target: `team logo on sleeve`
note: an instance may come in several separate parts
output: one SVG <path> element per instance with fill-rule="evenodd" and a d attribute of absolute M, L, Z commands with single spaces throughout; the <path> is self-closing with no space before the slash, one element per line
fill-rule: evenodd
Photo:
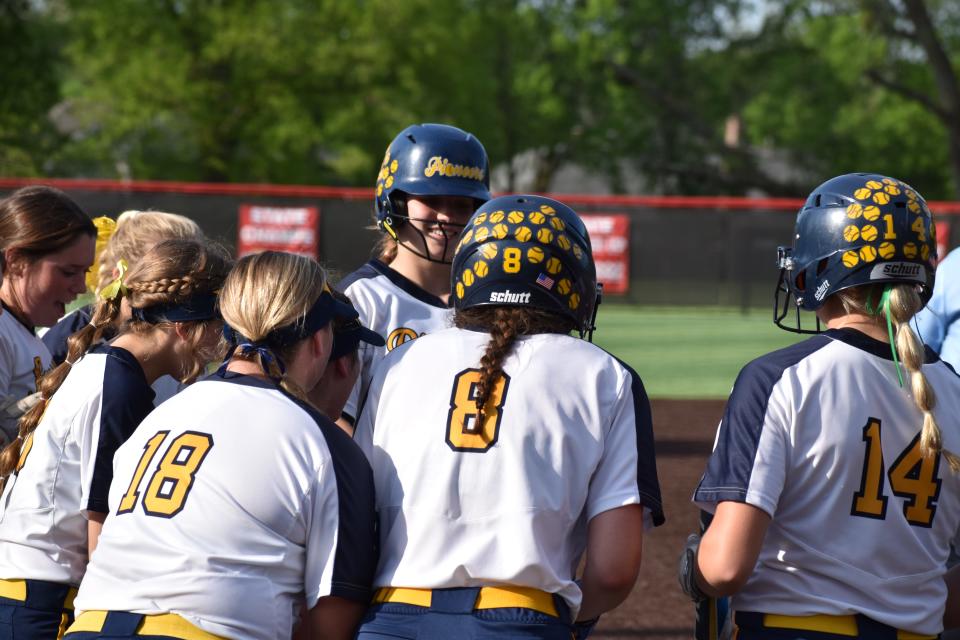
<path fill-rule="evenodd" d="M 386 341 L 386 348 L 388 352 L 407 342 L 426 334 L 424 333 L 418 334 L 415 330 L 405 327 L 399 327 L 390 332 Z"/>

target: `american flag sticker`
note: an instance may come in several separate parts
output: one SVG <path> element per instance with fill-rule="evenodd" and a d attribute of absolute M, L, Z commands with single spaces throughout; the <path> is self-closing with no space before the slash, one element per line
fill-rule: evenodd
<path fill-rule="evenodd" d="M 554 279 L 543 273 L 540 273 L 536 280 L 536 284 L 541 286 L 548 290 L 552 289 L 555 283 Z"/>

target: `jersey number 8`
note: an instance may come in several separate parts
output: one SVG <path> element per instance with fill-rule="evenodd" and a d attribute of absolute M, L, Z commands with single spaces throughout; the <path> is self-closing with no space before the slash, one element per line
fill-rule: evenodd
<path fill-rule="evenodd" d="M 477 388 L 480 378 L 480 371 L 476 369 L 465 369 L 455 376 L 448 415 L 446 437 L 447 444 L 454 451 L 484 453 L 497 443 L 502 415 L 502 408 L 505 402 L 510 379 L 507 374 L 502 373 L 496 380 L 485 404 L 482 424 L 477 424 Z"/>
<path fill-rule="evenodd" d="M 145 514 L 153 516 L 171 518 L 182 510 L 193 484 L 195 474 L 213 445 L 213 438 L 209 434 L 187 431 L 174 439 L 166 449 L 158 466 L 150 478 L 142 503 Z M 162 444 L 169 434 L 169 431 L 160 431 L 147 441 L 129 486 L 120 503 L 117 515 L 132 512 L 140 495 L 138 489 L 151 462 Z"/>

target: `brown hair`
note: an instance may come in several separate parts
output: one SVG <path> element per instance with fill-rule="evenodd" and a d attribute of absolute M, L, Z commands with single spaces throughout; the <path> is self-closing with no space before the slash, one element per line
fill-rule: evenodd
<path fill-rule="evenodd" d="M 390 264 L 397 257 L 398 251 L 398 242 L 384 232 L 378 240 L 374 248 L 374 252 L 378 259 L 385 264 Z"/>
<path fill-rule="evenodd" d="M 97 291 L 102 289 L 113 280 L 115 266 L 120 259 L 125 260 L 132 265 L 140 259 L 155 243 L 168 239 L 203 239 L 203 234 L 197 223 L 181 215 L 157 211 L 145 211 L 129 210 L 119 215 L 116 221 L 116 229 L 97 260 Z"/>
<path fill-rule="evenodd" d="M 220 295 L 220 306 L 224 321 L 239 334 L 253 341 L 261 341 L 276 329 L 302 321 L 327 286 L 327 274 L 316 261 L 303 256 L 277 251 L 266 251 L 241 258 L 227 278 Z M 295 397 L 308 402 L 305 392 L 282 372 L 275 359 L 265 360 L 259 352 L 233 354 L 233 359 L 259 361 L 270 376 L 280 381 L 281 387 Z M 292 356 L 302 341 L 272 350 L 275 357 L 285 360 Z"/>
<path fill-rule="evenodd" d="M 479 328 L 487 330 L 490 334 L 490 338 L 480 362 L 481 371 L 476 393 L 477 412 L 476 425 L 482 425 L 484 413 L 494 386 L 502 373 L 502 364 L 511 351 L 514 343 L 519 336 L 546 333 L 555 333 L 568 334 L 575 328 L 573 321 L 550 311 L 532 308 L 493 306 L 481 306 L 457 311 L 454 318 L 454 324 L 459 328 Z"/>
<path fill-rule="evenodd" d="M 212 293 L 219 289 L 230 268 L 230 259 L 220 247 L 195 241 L 181 240 L 168 240 L 157 244 L 132 267 L 125 279 L 126 295 L 118 295 L 109 299 L 98 299 L 89 324 L 72 335 L 68 340 L 68 353 L 65 361 L 43 377 L 39 387 L 41 401 L 19 419 L 19 436 L 0 453 L 0 489 L 17 465 L 23 443 L 36 429 L 50 400 L 66 378 L 73 364 L 83 356 L 93 344 L 99 343 L 105 331 L 116 326 L 119 320 L 122 297 L 128 297 L 132 308 L 143 308 L 163 304 L 178 304 L 197 294 Z M 194 361 L 183 372 L 183 380 L 196 376 L 213 354 L 204 353 L 199 347 L 206 321 L 190 322 L 188 339 L 194 344 Z M 137 333 L 147 333 L 162 325 L 133 320 L 128 322 L 125 329 Z"/>
<path fill-rule="evenodd" d="M 960 471 L 960 458 L 954 453 L 943 449 L 941 431 L 933 412 L 936 405 L 936 395 L 922 371 L 925 355 L 924 346 L 910 327 L 909 322 L 922 307 L 923 303 L 913 284 L 898 284 L 894 285 L 874 284 L 840 291 L 837 295 L 847 313 L 857 313 L 882 317 L 883 311 L 878 308 L 885 289 L 890 288 L 890 311 L 892 323 L 895 328 L 895 349 L 910 376 L 909 383 L 912 398 L 924 416 L 921 431 L 921 453 L 925 458 L 943 454 L 954 472 Z"/>
<path fill-rule="evenodd" d="M 28 186 L 14 192 L 0 202 L 0 265 L 6 273 L 6 250 L 15 250 L 31 261 L 67 247 L 80 235 L 97 236 L 97 230 L 91 219 L 76 203 L 60 190 L 44 186 Z"/>

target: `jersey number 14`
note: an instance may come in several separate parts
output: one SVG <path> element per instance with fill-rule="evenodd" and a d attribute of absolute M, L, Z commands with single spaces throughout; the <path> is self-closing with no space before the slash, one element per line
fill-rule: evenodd
<path fill-rule="evenodd" d="M 213 439 L 210 434 L 188 431 L 178 436 L 169 444 L 149 480 L 142 502 L 144 512 L 151 516 L 171 518 L 181 511 L 193 485 L 195 474 L 213 445 Z M 140 497 L 139 488 L 149 466 L 168 435 L 170 431 L 160 431 L 148 440 L 127 490 L 121 500 L 117 514 L 125 514 L 133 511 Z"/>
<path fill-rule="evenodd" d="M 854 495 L 851 511 L 851 515 L 885 520 L 888 498 L 884 493 L 885 476 L 889 479 L 892 493 L 903 500 L 903 514 L 910 525 L 928 528 L 932 526 L 942 481 L 938 478 L 939 456 L 923 457 L 921 450 L 919 433 L 898 456 L 886 474 L 881 445 L 881 420 L 871 417 L 863 428 L 863 439 L 866 445 L 860 489 Z"/>

